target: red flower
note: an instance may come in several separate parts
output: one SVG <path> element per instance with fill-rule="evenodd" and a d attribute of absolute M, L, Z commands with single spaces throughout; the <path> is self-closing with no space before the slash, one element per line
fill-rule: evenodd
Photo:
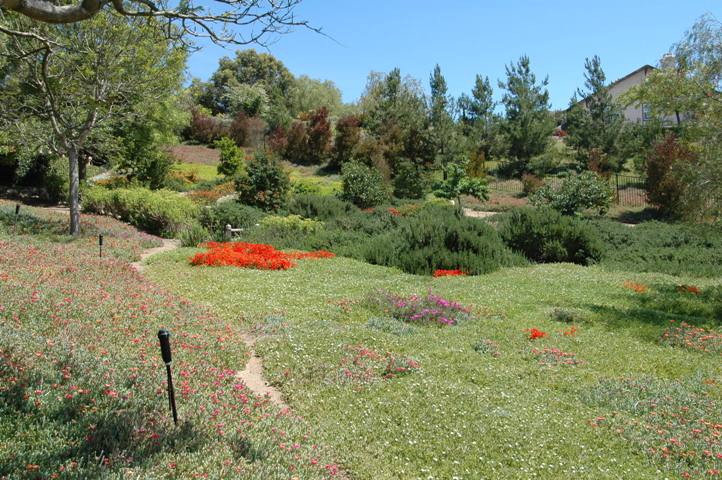
<path fill-rule="evenodd" d="M 530 328 L 532 329 L 525 330 L 530 333 L 529 338 L 531 340 L 535 340 L 537 339 L 546 337 L 548 335 L 547 333 L 542 331 L 535 328 Z"/>
<path fill-rule="evenodd" d="M 453 276 L 465 276 L 466 274 L 462 271 L 460 269 L 448 270 L 442 269 L 438 269 L 434 271 L 433 275 L 434 277 Z"/>
<path fill-rule="evenodd" d="M 285 270 L 295 266 L 294 259 L 308 259 L 331 258 L 336 256 L 332 253 L 324 250 L 313 252 L 301 252 L 287 253 L 277 250 L 270 245 L 241 242 L 229 242 L 223 243 L 209 242 L 204 245 L 209 251 L 196 254 L 191 260 L 191 264 L 196 265 L 223 266 L 235 266 L 245 268 L 254 268 L 264 270 Z"/>

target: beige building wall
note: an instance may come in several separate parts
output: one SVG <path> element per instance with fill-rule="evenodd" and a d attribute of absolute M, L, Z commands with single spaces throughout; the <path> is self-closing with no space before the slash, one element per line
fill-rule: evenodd
<path fill-rule="evenodd" d="M 611 85 L 609 91 L 612 97 L 616 100 L 622 95 L 631 89 L 631 88 L 644 82 L 646 78 L 655 68 L 647 65 L 618 80 Z M 626 108 L 623 113 L 626 120 L 630 122 L 642 122 L 647 120 L 643 107 L 638 104 L 633 104 Z"/>

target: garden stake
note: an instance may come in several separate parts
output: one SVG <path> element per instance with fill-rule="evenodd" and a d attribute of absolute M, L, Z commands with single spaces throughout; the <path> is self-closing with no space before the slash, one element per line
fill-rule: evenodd
<path fill-rule="evenodd" d="M 16 220 L 19 215 L 20 209 L 20 204 L 16 204 L 15 210 L 15 214 Z"/>
<path fill-rule="evenodd" d="M 102 259 L 103 241 L 103 235 L 102 233 L 98 235 L 99 249 L 99 255 Z"/>
<path fill-rule="evenodd" d="M 171 356 L 171 351 L 169 339 L 170 333 L 164 329 L 158 331 L 158 337 L 160 341 L 161 352 L 162 358 L 165 364 L 167 373 L 168 387 L 169 405 L 172 412 L 174 423 L 177 427 L 178 420 L 175 400 L 174 389 L 172 381 L 171 364 L 172 363 Z"/>

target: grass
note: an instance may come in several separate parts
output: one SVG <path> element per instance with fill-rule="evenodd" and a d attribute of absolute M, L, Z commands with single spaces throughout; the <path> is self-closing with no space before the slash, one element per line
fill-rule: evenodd
<path fill-rule="evenodd" d="M 702 384 L 703 380 L 720 378 L 722 368 L 718 355 L 659 345 L 659 339 L 674 317 L 715 330 L 721 326 L 711 307 L 669 300 L 680 283 L 693 284 L 705 291 L 720 286 L 720 277 L 702 280 L 651 273 L 608 272 L 600 268 L 558 264 L 506 269 L 485 276 L 432 279 L 343 258 L 299 262 L 295 269 L 279 272 L 224 268 L 190 267 L 188 257 L 196 250 L 186 249 L 152 258 L 146 273 L 156 282 L 205 305 L 228 322 L 274 313 L 289 324 L 284 333 L 260 340 L 258 347 L 271 380 L 278 385 L 294 410 L 316 426 L 317 434 L 333 449 L 348 475 L 359 478 L 660 478 L 708 467 L 719 467 L 722 462 L 714 459 L 688 464 L 658 458 L 645 450 L 646 440 L 617 433 L 619 427 L 597 426 L 593 419 L 612 415 L 617 406 L 589 396 L 626 378 L 644 378 L 693 386 L 697 401 L 712 402 L 712 421 L 718 422 L 722 395 L 718 384 Z M 379 328 L 378 314 L 361 301 L 377 288 L 404 294 L 421 294 L 431 287 L 437 294 L 472 306 L 478 318 L 453 327 L 416 326 L 402 334 L 387 326 Z M 360 348 L 413 358 L 420 363 L 420 370 L 399 378 L 369 383 L 340 383 L 335 380 L 349 355 Z M 576 365 L 542 365 L 533 349 L 573 353 Z M 574 335 L 564 335 L 571 327 L 554 319 L 554 309 L 572 309 L 578 321 Z M 647 293 L 639 294 L 623 286 L 629 281 L 648 286 Z M 549 334 L 532 342 L 525 330 L 535 327 Z M 493 345 L 498 355 L 485 355 L 477 351 L 479 344 Z M 633 412 L 622 413 L 631 425 L 645 420 Z"/>
<path fill-rule="evenodd" d="M 222 177 L 218 174 L 216 166 L 202 163 L 175 163 L 172 168 L 177 171 L 187 176 L 194 175 L 196 182 L 211 182 Z"/>

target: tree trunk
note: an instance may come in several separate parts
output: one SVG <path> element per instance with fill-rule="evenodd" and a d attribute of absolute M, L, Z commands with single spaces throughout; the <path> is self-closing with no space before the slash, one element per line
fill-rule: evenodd
<path fill-rule="evenodd" d="M 80 236 L 80 216 L 79 193 L 79 173 L 78 150 L 76 145 L 72 145 L 68 149 L 67 153 L 69 162 L 69 195 L 70 217 L 70 234 L 74 236 Z"/>

